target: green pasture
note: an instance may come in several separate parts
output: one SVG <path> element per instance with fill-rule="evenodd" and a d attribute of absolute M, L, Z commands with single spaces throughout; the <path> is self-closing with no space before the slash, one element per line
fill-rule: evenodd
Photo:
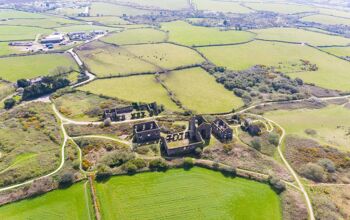
<path fill-rule="evenodd" d="M 188 48 L 166 43 L 156 44 L 133 45 L 118 47 L 102 43 L 93 43 L 81 47 L 78 53 L 91 71 L 99 76 L 124 75 L 134 73 L 155 72 L 160 71 L 163 69 L 173 69 L 178 67 L 201 63 L 205 60 L 196 52 Z"/>
<path fill-rule="evenodd" d="M 0 42 L 0 56 L 3 56 L 13 54 L 18 54 L 23 53 L 25 53 L 20 51 L 20 50 L 15 47 L 14 47 L 7 45 L 10 43 L 6 42 Z"/>
<path fill-rule="evenodd" d="M 317 14 L 316 15 L 312 15 L 308 16 L 302 18 L 301 21 L 310 22 L 314 22 L 329 25 L 350 25 L 350 18 L 344 18 L 327 15 Z"/>
<path fill-rule="evenodd" d="M 350 57 L 350 46 L 348 47 L 328 47 L 322 48 L 322 50 L 328 52 L 337 56 L 346 57 Z"/>
<path fill-rule="evenodd" d="M 15 88 L 9 83 L 4 82 L 0 80 L 0 100 L 1 100 L 8 96 L 12 93 L 15 92 Z"/>
<path fill-rule="evenodd" d="M 339 10 L 326 8 L 318 8 L 319 13 L 322 14 L 335 16 L 337 17 L 350 18 L 350 11 Z"/>
<path fill-rule="evenodd" d="M 130 44 L 150 43 L 154 43 L 163 42 L 166 40 L 167 36 L 165 32 L 150 28 L 142 28 L 140 29 L 131 29 L 109 35 L 100 40 L 102 40 L 102 41 L 119 45 Z"/>
<path fill-rule="evenodd" d="M 288 66 L 290 67 L 302 59 L 310 61 L 312 64 L 316 64 L 318 68 L 318 71 L 307 72 L 297 71 L 299 72 L 287 73 L 292 77 L 298 77 L 309 83 L 313 83 L 324 88 L 335 89 L 346 91 L 350 90 L 350 84 L 348 83 L 350 79 L 349 69 L 350 67 L 350 63 L 305 45 L 297 45 L 284 43 L 257 41 L 241 45 L 218 47 L 208 47 L 199 49 L 206 57 L 217 65 L 221 66 L 225 66 L 233 70 L 243 70 L 258 64 L 277 67 L 282 71 L 288 70 Z"/>
<path fill-rule="evenodd" d="M 198 10 L 212 11 L 228 13 L 250 13 L 254 11 L 244 6 L 243 6 L 237 2 L 227 1 L 204 0 L 203 0 L 194 0 L 193 2 L 197 7 Z"/>
<path fill-rule="evenodd" d="M 26 12 L 10 9 L 0 9 L 0 20 L 3 19 L 14 19 L 18 18 L 23 19 L 34 19 L 47 18 L 47 16 L 42 14 L 36 13 L 32 13 Z"/>
<path fill-rule="evenodd" d="M 164 173 L 158 172 L 138 174 L 134 176 L 124 176 L 114 177 L 106 182 L 96 184 L 97 195 L 101 206 L 101 210 L 102 218 L 107 220 L 120 219 L 232 219 L 245 219 L 247 220 L 264 219 L 268 220 L 281 219 L 281 213 L 280 200 L 278 196 L 268 185 L 240 178 L 236 178 L 224 177 L 221 173 L 201 168 L 193 168 L 189 171 L 185 171 L 181 169 L 170 170 Z"/>
<path fill-rule="evenodd" d="M 64 54 L 43 54 L 41 55 L 36 55 L 24 56 L 12 57 L 0 58 L 0 66 L 2 67 L 0 73 L 0 77 L 4 79 L 9 81 L 14 82 L 19 79 L 24 78 L 29 79 L 37 77 L 42 76 L 48 75 L 54 72 L 56 68 L 61 66 L 67 68 L 77 69 L 77 66 L 73 59 L 68 55 Z"/>
<path fill-rule="evenodd" d="M 50 11 L 52 13 L 61 15 L 70 16 L 78 16 L 79 13 L 83 13 L 85 11 L 85 7 L 79 8 L 71 8 L 66 7 L 62 8 L 58 8 L 54 10 Z"/>
<path fill-rule="evenodd" d="M 130 7 L 113 4 L 107 3 L 97 2 L 93 2 L 91 5 L 90 14 L 93 16 L 123 16 L 124 14 L 129 16 L 133 16 L 146 14 L 150 14 L 151 12 L 152 11 L 138 9 Z"/>
<path fill-rule="evenodd" d="M 100 17 L 81 17 L 80 19 L 84 20 L 84 21 L 100 23 L 101 24 L 110 26 L 111 25 L 124 25 L 129 24 L 129 22 L 119 17 L 113 16 L 104 16 Z"/>
<path fill-rule="evenodd" d="M 186 0 L 166 0 L 168 1 L 160 0 L 133 0 L 130 2 L 140 5 L 155 8 L 159 9 L 174 10 L 188 9 L 189 7 L 188 1 Z"/>
<path fill-rule="evenodd" d="M 58 17 L 53 17 L 52 15 L 52 17 L 33 19 L 12 19 L 10 20 L 0 21 L 1 26 L 2 25 L 21 26 L 27 26 L 43 28 L 52 28 L 57 27 L 70 25 L 82 23 L 77 21 L 66 19 Z"/>
<path fill-rule="evenodd" d="M 350 127 L 350 110 L 342 106 L 336 105 L 331 105 L 327 107 L 320 109 L 313 109 L 283 110 L 273 111 L 265 113 L 266 117 L 275 121 L 281 125 L 285 129 L 287 134 L 297 135 L 306 138 L 310 138 L 318 141 L 323 144 L 337 147 L 342 149 L 349 150 L 350 144 L 350 137 L 348 134 Z M 306 129 L 311 129 L 316 131 L 316 135 L 307 135 L 305 132 Z"/>
<path fill-rule="evenodd" d="M 273 3 L 263 2 L 259 3 L 256 2 L 252 3 L 245 3 L 244 5 L 257 11 L 269 11 L 284 14 L 291 14 L 307 12 L 315 12 L 318 10 L 314 8 L 315 7 L 304 5 L 299 4 L 279 3 Z"/>
<path fill-rule="evenodd" d="M 350 44 L 350 39 L 338 36 L 334 36 L 326 34 L 318 33 L 312 31 L 308 31 L 303 29 L 289 28 L 270 28 L 266 29 L 261 29 L 253 30 L 253 32 L 257 33 L 257 38 L 268 40 L 272 40 L 285 41 L 292 42 L 307 43 L 314 46 L 341 45 L 345 45 Z"/>
<path fill-rule="evenodd" d="M 217 28 L 212 28 L 195 26 L 187 23 L 183 21 L 176 21 L 174 22 L 162 23 L 162 29 L 169 32 L 169 41 L 189 46 L 211 45 L 214 44 L 224 44 L 245 42 L 251 40 L 254 36 L 254 34 L 248 32 L 242 31 L 222 31 Z"/>
<path fill-rule="evenodd" d="M 176 71 L 161 75 L 161 79 L 164 81 L 167 86 L 175 95 L 185 107 L 194 111 L 197 113 L 209 113 L 230 112 L 233 108 L 237 108 L 242 106 L 243 104 L 242 100 L 234 95 L 233 93 L 225 89 L 222 85 L 217 83 L 214 77 L 201 68 L 193 68 L 189 69 Z"/>
<path fill-rule="evenodd" d="M 160 104 L 162 104 L 168 109 L 178 111 L 179 109 L 171 100 L 168 95 L 166 90 L 158 83 L 153 75 L 144 75 L 142 76 L 134 76 L 119 78 L 106 79 L 96 80 L 80 88 L 82 90 L 91 92 L 95 94 L 101 94 L 112 97 L 116 97 L 124 100 L 138 102 L 145 102 L 150 103 L 155 101 Z"/>
<path fill-rule="evenodd" d="M 64 26 L 56 28 L 54 29 L 58 32 L 67 33 L 71 32 L 88 31 L 95 31 L 97 30 L 110 31 L 108 32 L 120 30 L 119 28 L 113 27 L 108 27 L 95 25 L 91 25 L 85 24 L 87 25 L 76 25 Z"/>
<path fill-rule="evenodd" d="M 10 41 L 29 40 L 34 40 L 38 34 L 50 34 L 54 31 L 53 30 L 36 27 L 18 26 L 14 26 L 0 25 L 0 41 Z"/>
<path fill-rule="evenodd" d="M 61 189 L 50 192 L 43 195 L 32 198 L 27 199 L 0 207 L 0 212 L 3 219 L 11 220 L 34 219 L 42 219 L 59 220 L 63 219 L 68 220 L 89 219 L 93 219 L 93 215 L 91 213 L 91 208 L 87 202 L 90 198 L 86 198 L 85 194 L 84 183 L 78 183 L 66 189 Z"/>

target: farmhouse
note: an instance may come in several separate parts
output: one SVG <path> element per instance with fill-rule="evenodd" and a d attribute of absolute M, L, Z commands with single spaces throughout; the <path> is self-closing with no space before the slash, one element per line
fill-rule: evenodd
<path fill-rule="evenodd" d="M 133 127 L 134 141 L 139 144 L 141 144 L 149 142 L 156 141 L 160 139 L 160 129 L 158 125 L 155 121 L 148 121 L 150 122 L 145 122 L 138 124 L 134 125 Z"/>
<path fill-rule="evenodd" d="M 232 140 L 233 136 L 233 131 L 231 127 L 223 120 L 218 118 L 212 122 L 212 132 L 218 140 L 224 142 Z"/>

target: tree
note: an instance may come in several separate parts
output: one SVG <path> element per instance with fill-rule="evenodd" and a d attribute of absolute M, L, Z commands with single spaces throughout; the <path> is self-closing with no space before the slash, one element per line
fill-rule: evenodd
<path fill-rule="evenodd" d="M 184 158 L 183 163 L 183 165 L 186 170 L 191 169 L 194 165 L 193 159 L 189 157 L 185 157 L 187 158 Z"/>
<path fill-rule="evenodd" d="M 26 79 L 20 79 L 18 80 L 17 81 L 17 86 L 20 88 L 24 88 L 29 86 L 30 84 L 30 82 Z"/>
<path fill-rule="evenodd" d="M 318 159 L 318 164 L 323 167 L 326 171 L 332 173 L 336 171 L 335 164 L 330 159 L 324 158 L 319 160 Z"/>
<path fill-rule="evenodd" d="M 73 173 L 69 172 L 64 173 L 60 178 L 59 181 L 59 186 L 62 187 L 67 187 L 73 184 L 74 180 L 74 176 Z"/>
<path fill-rule="evenodd" d="M 8 98 L 10 99 L 6 99 L 4 102 L 4 108 L 6 109 L 10 109 L 14 106 L 16 102 L 13 98 Z"/>
<path fill-rule="evenodd" d="M 122 169 L 126 171 L 130 174 L 132 174 L 136 173 L 137 169 L 137 166 L 133 163 L 130 161 L 129 161 L 123 165 L 122 168 Z"/>
<path fill-rule="evenodd" d="M 280 139 L 279 135 L 274 132 L 273 132 L 269 134 L 268 139 L 269 143 L 274 145 L 277 146 L 278 146 L 279 142 L 279 137 Z"/>
<path fill-rule="evenodd" d="M 100 181 L 103 180 L 108 179 L 112 174 L 112 173 L 111 169 L 107 166 L 103 164 L 99 164 L 97 168 L 96 176 L 96 180 Z"/>
<path fill-rule="evenodd" d="M 282 182 L 279 178 L 272 176 L 271 175 L 268 179 L 268 181 L 270 185 L 278 194 L 282 192 L 286 189 L 286 186 L 284 182 Z"/>
<path fill-rule="evenodd" d="M 309 163 L 305 165 L 301 168 L 301 174 L 307 178 L 317 182 L 321 182 L 323 179 L 324 174 L 324 170 L 323 167 L 317 164 L 311 163 Z"/>
<path fill-rule="evenodd" d="M 260 138 L 256 137 L 251 141 L 251 146 L 255 149 L 259 151 L 261 150 L 261 142 Z"/>
<path fill-rule="evenodd" d="M 149 167 L 150 169 L 154 171 L 164 171 L 168 169 L 168 165 L 164 160 L 160 159 L 155 159 L 151 161 L 150 160 Z"/>
<path fill-rule="evenodd" d="M 111 119 L 110 118 L 106 118 L 103 123 L 104 128 L 105 127 L 107 127 L 111 126 Z"/>

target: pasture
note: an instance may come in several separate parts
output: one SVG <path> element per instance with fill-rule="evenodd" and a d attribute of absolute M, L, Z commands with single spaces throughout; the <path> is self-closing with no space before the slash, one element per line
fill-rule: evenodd
<path fill-rule="evenodd" d="M 206 0 L 194 0 L 193 2 L 196 6 L 198 10 L 211 11 L 229 13 L 250 13 L 254 11 L 244 6 L 243 6 L 237 2 L 224 1 Z"/>
<path fill-rule="evenodd" d="M 168 1 L 160 0 L 133 0 L 130 2 L 140 5 L 154 8 L 170 10 L 175 10 L 188 9 L 189 7 L 188 1 L 186 0 L 166 0 Z"/>
<path fill-rule="evenodd" d="M 120 28 L 113 27 L 109 27 L 94 25 L 83 24 L 81 25 L 77 25 L 63 26 L 55 28 L 56 31 L 58 32 L 67 33 L 71 32 L 88 31 L 95 31 L 97 30 L 110 31 L 108 32 L 120 30 Z"/>
<path fill-rule="evenodd" d="M 251 30 L 257 34 L 257 38 L 268 40 L 286 41 L 289 42 L 307 43 L 314 46 L 318 46 L 339 45 L 346 45 L 350 43 L 350 39 L 338 36 L 334 36 L 326 34 L 319 33 L 302 29 L 292 28 L 270 28 L 266 29 L 261 29 Z"/>
<path fill-rule="evenodd" d="M 327 15 L 316 14 L 316 15 L 307 16 L 302 18 L 301 21 L 310 22 L 314 22 L 329 25 L 350 25 L 350 18 L 344 18 Z"/>
<path fill-rule="evenodd" d="M 291 72 L 287 72 L 290 77 L 298 77 L 309 83 L 313 83 L 324 88 L 335 89 L 346 91 L 350 90 L 350 86 L 349 82 L 350 78 L 349 70 L 350 66 L 349 62 L 340 59 L 308 46 L 283 43 L 258 41 L 255 41 L 250 43 L 232 46 L 199 48 L 200 51 L 210 60 L 219 66 L 225 66 L 233 70 L 243 70 L 259 64 L 276 67 L 280 71 L 284 72 L 297 63 L 302 59 L 310 61 L 312 64 L 316 64 L 319 70 L 306 72 L 301 69 Z"/>
<path fill-rule="evenodd" d="M 242 31 L 221 31 L 217 28 L 212 28 L 195 26 L 187 23 L 183 21 L 174 21 L 176 22 L 161 23 L 162 30 L 169 31 L 169 41 L 189 46 L 213 45 L 220 44 L 224 44 L 245 42 L 250 40 L 254 38 L 254 34 L 248 32 Z"/>
<path fill-rule="evenodd" d="M 95 22 L 101 24 L 110 26 L 113 25 L 124 25 L 129 24 L 129 22 L 119 17 L 111 16 L 103 16 L 101 17 L 82 17 L 79 19 L 83 19 L 85 21 L 91 22 Z"/>
<path fill-rule="evenodd" d="M 99 42 L 85 45 L 79 49 L 78 53 L 89 69 L 99 77 L 103 77 L 117 75 L 122 75 L 138 73 L 155 72 L 165 69 L 172 69 L 183 66 L 187 66 L 204 62 L 204 59 L 196 52 L 188 48 L 165 43 L 159 44 L 130 45 L 126 46 L 118 47 Z"/>
<path fill-rule="evenodd" d="M 135 8 L 124 6 L 113 4 L 98 2 L 92 2 L 90 12 L 91 16 L 123 16 L 124 14 L 130 16 L 149 14 L 152 12 L 150 11 L 137 9 Z"/>
<path fill-rule="evenodd" d="M 161 75 L 161 79 L 165 82 L 166 86 L 171 90 L 183 105 L 187 108 L 192 110 L 197 113 L 209 113 L 230 112 L 233 108 L 237 108 L 243 106 L 243 102 L 240 98 L 236 97 L 233 93 L 225 89 L 222 85 L 217 83 L 214 77 L 201 68 L 198 67 L 184 70 L 176 71 Z"/>
<path fill-rule="evenodd" d="M 348 134 L 350 127 L 350 110 L 342 106 L 336 105 L 330 105 L 325 108 L 319 109 L 313 109 L 283 110 L 273 111 L 263 114 L 268 118 L 273 120 L 278 123 L 285 129 L 287 134 L 296 135 L 306 138 L 314 139 L 322 144 L 328 145 L 347 150 L 349 150 L 350 137 Z M 311 129 L 315 131 L 315 135 L 309 135 L 305 132 L 307 129 Z"/>
<path fill-rule="evenodd" d="M 37 27 L 42 28 L 51 28 L 69 25 L 78 24 L 82 22 L 66 19 L 58 17 L 53 17 L 52 15 L 52 17 L 33 19 L 16 19 L 1 21 L 0 22 L 1 25 L 21 26 Z"/>
<path fill-rule="evenodd" d="M 3 56 L 13 54 L 15 54 L 24 53 L 22 52 L 15 47 L 12 47 L 8 45 L 10 43 L 6 42 L 0 42 L 0 56 Z"/>
<path fill-rule="evenodd" d="M 125 176 L 113 177 L 109 181 L 96 184 L 97 195 L 101 206 L 101 212 L 103 219 L 109 220 L 116 219 L 265 219 L 274 220 L 281 219 L 280 199 L 276 193 L 270 189 L 268 185 L 240 178 L 234 178 L 224 177 L 221 173 L 201 168 L 194 167 L 189 171 L 178 169 L 170 170 L 164 173 L 162 172 L 144 173 L 133 176 Z"/>
<path fill-rule="evenodd" d="M 63 219 L 67 220 L 88 219 L 92 219 L 91 207 L 85 202 L 89 201 L 89 198 L 86 198 L 85 194 L 84 183 L 78 183 L 66 189 L 61 189 L 50 192 L 43 195 L 28 199 L 23 200 L 0 207 L 0 212 L 3 219 L 11 220 L 30 219 L 42 219 L 59 220 Z"/>
<path fill-rule="evenodd" d="M 261 3 L 245 3 L 244 5 L 257 11 L 269 11 L 277 13 L 286 14 L 291 14 L 307 12 L 314 12 L 318 10 L 314 8 L 315 7 L 304 5 L 295 4 L 281 3 L 270 3 L 265 2 Z"/>
<path fill-rule="evenodd" d="M 10 41 L 29 40 L 34 40 L 38 34 L 50 34 L 54 31 L 53 30 L 36 27 L 18 26 L 14 26 L 0 25 L 0 41 Z"/>
<path fill-rule="evenodd" d="M 2 68 L 0 73 L 0 77 L 11 82 L 15 82 L 16 80 L 24 78 L 29 79 L 41 76 L 45 76 L 51 74 L 55 72 L 56 68 L 63 67 L 67 69 L 67 70 L 72 69 L 77 69 L 77 66 L 73 59 L 68 55 L 64 54 L 43 54 L 41 55 L 35 55 L 14 57 L 0 58 L 0 65 Z"/>
<path fill-rule="evenodd" d="M 346 57 L 350 57 L 350 46 L 348 47 L 328 47 L 322 48 L 322 50 L 328 52 L 337 56 Z"/>
<path fill-rule="evenodd" d="M 161 31 L 151 28 L 143 28 L 139 29 L 131 29 L 127 30 L 117 33 L 111 34 L 101 39 L 102 41 L 119 45 L 131 44 L 152 43 L 164 42 L 166 40 L 167 36 L 166 32 Z"/>
<path fill-rule="evenodd" d="M 124 100 L 135 102 L 143 102 L 150 103 L 155 101 L 159 104 L 163 104 L 166 108 L 170 110 L 179 111 L 179 108 L 171 100 L 168 95 L 166 90 L 158 83 L 153 75 L 144 75 L 142 76 L 134 76 L 118 78 L 96 80 L 80 88 L 82 90 L 91 92 L 95 94 L 102 94 L 107 96 L 114 97 Z"/>
<path fill-rule="evenodd" d="M 9 9 L 0 9 L 0 20 L 3 19 L 34 19 L 47 18 L 47 16 L 42 14 L 36 13 L 32 13 L 20 11 Z"/>
<path fill-rule="evenodd" d="M 15 91 L 15 88 L 10 84 L 0 80 L 0 100 L 4 99 L 6 97 Z"/>

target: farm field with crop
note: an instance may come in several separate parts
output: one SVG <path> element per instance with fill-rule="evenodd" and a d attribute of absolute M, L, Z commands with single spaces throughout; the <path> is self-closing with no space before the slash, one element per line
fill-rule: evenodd
<path fill-rule="evenodd" d="M 284 14 L 292 14 L 306 12 L 314 12 L 318 10 L 310 6 L 304 5 L 295 4 L 277 3 L 270 3 L 262 2 L 260 3 L 245 3 L 246 6 L 253 9 L 253 10 L 260 11 L 269 11 Z"/>
<path fill-rule="evenodd" d="M 350 39 L 342 37 L 319 33 L 314 32 L 301 29 L 293 28 L 271 28 L 267 29 L 263 29 L 251 30 L 257 34 L 257 38 L 267 40 L 271 40 L 291 42 L 306 43 L 314 46 L 318 46 L 341 45 L 346 45 L 350 43 Z"/>
<path fill-rule="evenodd" d="M 265 114 L 266 117 L 275 121 L 285 128 L 287 134 L 295 135 L 316 140 L 323 144 L 337 147 L 348 150 L 350 138 L 347 134 L 350 127 L 350 109 L 342 106 L 336 105 L 330 105 L 325 108 L 319 109 L 301 109 L 288 111 L 284 110 L 272 111 Z M 316 131 L 314 135 L 308 135 L 306 132 L 307 129 Z"/>
<path fill-rule="evenodd" d="M 314 83 L 319 86 L 332 89 L 337 89 L 346 91 L 350 90 L 350 86 L 348 82 L 350 79 L 349 70 L 350 63 L 322 52 L 316 49 L 307 46 L 273 42 L 255 41 L 250 43 L 232 46 L 216 47 L 208 47 L 199 49 L 206 57 L 217 65 L 221 66 L 225 66 L 233 70 L 244 70 L 258 64 L 273 66 L 293 77 L 298 77 L 304 80 L 305 82 Z M 302 59 L 307 60 L 317 65 L 318 69 L 317 71 L 302 72 L 302 69 L 297 69 L 290 71 L 290 68 L 296 63 Z"/>
<path fill-rule="evenodd" d="M 344 18 L 332 16 L 326 15 L 322 15 L 318 14 L 320 15 L 313 15 L 304 17 L 301 19 L 302 21 L 313 22 L 324 24 L 333 25 L 350 25 L 350 18 Z"/>
<path fill-rule="evenodd" d="M 150 43 L 154 43 L 163 42 L 167 39 L 166 33 L 155 29 L 149 28 L 143 28 L 139 29 L 132 29 L 109 35 L 103 38 L 102 41 L 119 45 L 130 44 Z M 142 38 L 139 37 L 142 36 Z"/>
<path fill-rule="evenodd" d="M 57 67 L 63 67 L 68 70 L 73 69 L 77 70 L 77 66 L 69 55 L 53 54 L 45 54 L 41 55 L 37 55 L 14 57 L 0 58 L 0 65 L 2 68 L 0 75 L 3 79 L 13 82 L 19 79 L 26 78 L 31 79 L 40 76 L 44 76 L 49 75 L 53 73 Z"/>
<path fill-rule="evenodd" d="M 204 0 L 195 0 L 193 1 L 196 6 L 197 6 L 198 10 L 213 11 L 223 12 L 240 13 L 250 13 L 254 11 L 250 9 L 246 7 L 245 7 L 240 4 L 236 2 L 224 1 Z"/>
<path fill-rule="evenodd" d="M 163 22 L 161 26 L 163 30 L 169 31 L 169 41 L 189 46 L 212 45 L 222 44 L 237 43 L 245 42 L 253 39 L 254 34 L 248 32 L 240 31 L 221 31 L 217 28 L 212 28 L 195 26 L 190 24 L 183 21 L 176 21 L 174 22 L 164 23 Z"/>
<path fill-rule="evenodd" d="M 163 104 L 167 109 L 174 110 L 178 111 L 180 109 L 171 100 L 168 95 L 166 90 L 157 82 L 154 75 L 146 75 L 142 76 L 134 76 L 118 78 L 96 80 L 91 83 L 80 88 L 82 90 L 91 92 L 95 94 L 102 94 L 107 96 L 114 97 L 129 101 L 140 102 L 145 102 L 150 103 L 155 101 L 159 104 Z"/>
<path fill-rule="evenodd" d="M 3 41 L 9 41 L 28 40 L 34 40 L 38 34 L 50 34 L 54 31 L 53 30 L 36 27 L 18 26 L 14 26 L 0 25 L 0 39 Z"/>
<path fill-rule="evenodd" d="M 45 219 L 56 220 L 63 219 L 70 220 L 83 219 L 87 219 L 92 218 L 92 214 L 90 212 L 90 208 L 86 202 L 84 184 L 82 183 L 78 183 L 66 189 L 61 189 L 50 192 L 44 195 L 24 200 L 0 207 L 0 210 L 2 218 L 10 220 L 29 219 Z"/>
<path fill-rule="evenodd" d="M 238 178 L 233 179 L 225 177 L 220 173 L 200 168 L 193 168 L 189 171 L 185 171 L 180 169 L 170 170 L 164 173 L 146 173 L 133 176 L 123 176 L 112 178 L 108 182 L 96 184 L 97 194 L 101 205 L 102 217 L 107 220 L 112 219 L 189 219 L 199 218 L 204 219 L 211 219 L 215 218 L 224 219 L 281 219 L 279 198 L 267 185 L 256 182 Z"/>
<path fill-rule="evenodd" d="M 239 98 L 234 95 L 233 92 L 227 90 L 221 85 L 216 82 L 214 77 L 201 68 L 193 68 L 189 69 L 176 71 L 161 75 L 161 79 L 165 82 L 166 86 L 170 89 L 184 106 L 185 107 L 192 110 L 197 113 L 207 113 L 228 112 L 232 111 L 233 108 L 237 108 L 243 106 L 243 101 Z"/>
<path fill-rule="evenodd" d="M 163 69 L 174 69 L 179 67 L 197 64 L 204 62 L 204 59 L 196 52 L 188 48 L 166 43 L 157 44 L 132 45 L 117 47 L 102 43 L 94 43 L 82 46 L 78 52 L 78 53 L 91 71 L 101 77 L 117 75 L 122 75 L 140 73 L 155 72 L 160 71 Z M 115 62 L 117 60 L 120 62 Z"/>

